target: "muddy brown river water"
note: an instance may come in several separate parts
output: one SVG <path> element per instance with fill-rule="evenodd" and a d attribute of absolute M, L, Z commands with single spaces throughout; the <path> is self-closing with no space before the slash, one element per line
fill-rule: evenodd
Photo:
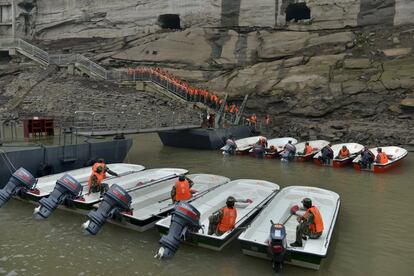
<path fill-rule="evenodd" d="M 276 183 L 283 187 L 293 185 L 315 186 L 335 191 L 341 196 L 342 205 L 328 254 L 319 271 L 314 271 L 286 265 L 282 275 L 414 275 L 414 155 L 410 153 L 401 166 L 385 174 L 375 174 L 354 171 L 351 167 L 336 169 L 317 166 L 311 163 L 285 163 L 275 160 L 259 160 L 249 157 L 223 157 L 218 151 L 203 151 L 163 147 L 157 135 L 151 134 L 133 136 L 134 144 L 125 162 L 141 164 L 148 168 L 163 167 L 173 167 L 186 168 L 192 173 L 209 173 L 223 175 L 232 179 L 245 178 L 265 179 Z M 85 220 L 85 216 L 57 210 L 47 221 L 37 221 L 32 218 L 33 205 L 23 202 L 12 200 L 0 210 L 0 275 L 201 275 L 274 275 L 269 261 L 243 255 L 236 239 L 220 253 L 188 245 L 182 245 L 174 258 L 168 261 L 161 261 L 153 258 L 158 248 L 159 235 L 155 229 L 141 233 L 107 224 L 95 238 L 82 235 L 81 225 Z"/>

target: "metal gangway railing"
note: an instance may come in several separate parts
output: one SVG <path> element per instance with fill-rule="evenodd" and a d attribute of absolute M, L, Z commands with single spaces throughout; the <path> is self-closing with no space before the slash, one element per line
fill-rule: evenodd
<path fill-rule="evenodd" d="M 128 112 L 111 112 L 89 111 L 76 111 L 73 120 L 73 130 L 77 135 L 92 136 L 101 136 L 121 134 L 146 133 L 169 130 L 178 130 L 200 128 L 202 123 L 201 115 L 197 113 L 190 114 L 189 112 L 173 111 L 162 112 L 158 110 L 153 112 L 140 112 L 136 113 Z"/>

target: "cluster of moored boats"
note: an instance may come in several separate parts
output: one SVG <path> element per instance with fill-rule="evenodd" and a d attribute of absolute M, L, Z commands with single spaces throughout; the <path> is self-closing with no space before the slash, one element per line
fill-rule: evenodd
<path fill-rule="evenodd" d="M 315 164 L 322 166 L 342 167 L 348 164 L 352 163 L 354 168 L 359 171 L 369 171 L 377 173 L 386 171 L 399 165 L 402 160 L 407 156 L 408 152 L 406 149 L 396 146 L 389 146 L 368 148 L 374 158 L 372 162 L 369 166 L 361 166 L 361 152 L 365 149 L 363 145 L 356 143 L 343 143 L 331 145 L 330 147 L 333 153 L 333 158 L 325 162 L 320 161 L 322 156 L 321 150 L 326 146 L 330 145 L 330 141 L 320 140 L 316 140 L 298 143 L 297 139 L 290 137 L 276 138 L 267 140 L 265 136 L 254 136 L 233 141 L 237 144 L 234 153 L 237 155 L 249 155 L 258 157 L 255 151 L 255 145 L 259 145 L 262 140 L 267 145 L 262 149 L 263 153 L 260 157 L 269 158 L 280 158 L 284 161 L 288 161 L 284 156 L 285 147 L 289 142 L 296 147 L 296 151 L 292 159 L 301 162 L 313 160 Z M 379 147 L 386 154 L 388 158 L 387 162 L 383 163 L 375 162 L 378 152 Z M 345 146 L 349 152 L 349 157 L 342 158 L 338 157 L 340 151 Z M 304 154 L 305 146 L 307 142 L 312 149 L 310 153 Z M 229 146 L 227 145 L 221 148 L 223 154 L 228 155 Z"/>
<path fill-rule="evenodd" d="M 309 268 L 318 269 L 322 259 L 326 256 L 339 210 L 340 202 L 339 195 L 334 192 L 314 187 L 292 186 L 281 189 L 277 184 L 263 180 L 245 179 L 232 180 L 223 176 L 207 174 L 188 174 L 187 169 L 169 168 L 147 169 L 139 165 L 118 163 L 107 165 L 110 170 L 116 172 L 119 176 L 111 176 L 105 179 L 110 189 L 104 194 L 88 192 L 87 184 L 92 168 L 88 167 L 38 178 L 34 178 L 29 172 L 22 168 L 15 171 L 6 186 L 0 192 L 0 208 L 12 197 L 37 204 L 33 216 L 38 219 L 45 219 L 52 215 L 54 210 L 58 208 L 87 215 L 86 221 L 83 225 L 84 233 L 96 235 L 107 221 L 111 223 L 139 231 L 145 231 L 155 226 L 163 236 L 160 241 L 161 247 L 156 256 L 166 258 L 173 256 L 182 240 L 203 247 L 219 251 L 238 236 L 244 253 L 253 256 L 272 259 L 274 268 L 278 255 L 283 254 L 284 261 Z M 325 226 L 322 235 L 319 239 L 309 239 L 304 242 L 302 247 L 291 247 L 287 244 L 295 241 L 296 215 L 291 213 L 291 207 L 300 203 L 304 197 L 310 198 L 320 211 Z M 236 198 L 237 219 L 235 227 L 222 235 L 208 234 L 209 216 L 224 206 L 229 195 Z M 170 193 L 173 186 L 180 175 L 185 175 L 195 183 L 192 187 L 194 194 L 189 200 L 173 203 Z M 280 224 L 284 227 L 283 232 L 276 231 L 270 226 Z"/>

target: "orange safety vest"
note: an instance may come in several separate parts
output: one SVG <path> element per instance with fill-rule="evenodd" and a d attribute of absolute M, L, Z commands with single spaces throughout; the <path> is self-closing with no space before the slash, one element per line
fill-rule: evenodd
<path fill-rule="evenodd" d="M 100 167 L 102 167 L 102 172 L 99 174 L 102 174 L 104 179 L 105 177 L 106 179 L 106 171 L 105 169 L 106 165 L 103 161 L 102 163 L 96 162 L 93 166 L 92 168 L 92 172 L 97 172 L 97 168 Z"/>
<path fill-rule="evenodd" d="M 256 115 L 252 115 L 250 119 L 252 121 L 250 122 L 256 123 L 257 121 L 257 116 Z"/>
<path fill-rule="evenodd" d="M 386 153 L 382 152 L 380 153 L 378 153 L 377 159 L 380 159 L 378 160 L 380 164 L 384 164 L 388 162 L 388 155 L 387 157 Z"/>
<path fill-rule="evenodd" d="M 311 233 L 319 233 L 321 234 L 323 232 L 324 228 L 322 217 L 318 209 L 314 206 L 313 206 L 307 210 L 304 215 L 303 218 L 306 219 L 310 211 L 312 213 L 314 217 L 314 221 L 313 222 L 310 226 L 310 229 Z"/>
<path fill-rule="evenodd" d="M 97 177 L 98 185 L 102 185 L 101 184 L 106 177 L 105 167 L 106 165 L 105 163 L 101 163 L 97 162 L 93 165 L 92 170 L 92 172 L 88 180 L 88 184 L 90 188 L 92 184 L 92 177 L 95 176 Z M 99 167 L 102 167 L 102 172 L 100 173 L 97 172 L 97 168 Z"/>
<path fill-rule="evenodd" d="M 188 180 L 181 181 L 177 180 L 175 184 L 176 190 L 175 200 L 178 201 L 190 199 L 192 196 L 190 190 L 190 184 Z"/>
<path fill-rule="evenodd" d="M 305 155 L 309 154 L 313 152 L 313 148 L 309 145 L 306 145 L 305 148 Z"/>
<path fill-rule="evenodd" d="M 348 157 L 349 155 L 350 154 L 348 149 L 344 149 L 346 150 L 341 149 L 339 153 L 339 156 L 342 157 Z"/>
<path fill-rule="evenodd" d="M 234 228 L 236 222 L 237 214 L 236 208 L 230 208 L 227 207 L 223 208 L 223 217 L 218 225 L 218 230 L 223 233 L 228 231 Z"/>
<path fill-rule="evenodd" d="M 88 186 L 91 187 L 92 185 L 92 179 L 94 175 L 97 179 L 97 183 L 99 187 L 102 183 L 104 179 L 104 178 L 103 174 L 95 172 L 92 172 L 92 173 L 89 178 L 88 181 Z"/>

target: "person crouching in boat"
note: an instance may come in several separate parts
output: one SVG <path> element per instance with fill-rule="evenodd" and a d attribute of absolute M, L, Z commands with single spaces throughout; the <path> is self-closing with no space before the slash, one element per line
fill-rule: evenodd
<path fill-rule="evenodd" d="M 217 234 L 215 235 L 220 236 L 229 231 L 234 229 L 236 223 L 237 215 L 237 211 L 235 207 L 236 202 L 250 203 L 253 202 L 249 199 L 245 200 L 236 200 L 233 196 L 229 196 L 226 201 L 226 206 L 215 212 L 209 217 L 209 222 L 208 235 Z"/>
<path fill-rule="evenodd" d="M 284 146 L 284 150 L 281 155 L 283 159 L 290 160 L 295 156 L 296 152 L 296 147 L 293 145 L 291 140 L 289 140 L 287 144 Z"/>
<path fill-rule="evenodd" d="M 350 153 L 346 146 L 344 145 L 343 145 L 338 154 L 336 157 L 336 159 L 345 159 L 350 157 Z"/>
<path fill-rule="evenodd" d="M 365 146 L 363 150 L 362 150 L 360 154 L 361 155 L 361 159 L 359 162 L 362 170 L 363 169 L 371 168 L 371 165 L 374 161 L 375 157 L 373 153 Z"/>
<path fill-rule="evenodd" d="M 375 161 L 377 163 L 382 164 L 386 164 L 389 160 L 387 155 L 385 154 L 387 153 L 382 152 L 382 148 L 378 148 L 377 151 L 377 155 Z"/>
<path fill-rule="evenodd" d="M 103 182 L 106 177 L 106 173 L 107 173 L 114 176 L 119 176 L 118 174 L 110 170 L 106 165 L 103 159 L 99 159 L 98 162 L 95 163 L 92 168 L 92 172 L 88 180 L 88 184 L 89 190 L 87 194 L 100 192 L 101 195 L 105 193 L 108 189 L 109 188 L 108 184 L 104 183 Z"/>
<path fill-rule="evenodd" d="M 334 154 L 330 143 L 329 144 L 322 148 L 321 150 L 321 154 L 318 158 L 322 164 L 329 164 L 331 159 L 333 159 Z"/>
<path fill-rule="evenodd" d="M 313 206 L 310 198 L 304 198 L 302 201 L 303 206 L 306 211 L 302 216 L 298 215 L 298 220 L 299 224 L 296 229 L 296 241 L 290 244 L 290 246 L 295 247 L 302 247 L 303 243 L 302 244 L 302 239 L 307 240 L 308 237 L 312 239 L 318 239 L 322 235 L 324 228 L 322 217 L 317 207 Z M 298 206 L 294 206 L 291 210 L 293 214 L 297 214 Z"/>
<path fill-rule="evenodd" d="M 173 203 L 190 199 L 192 196 L 192 194 L 196 192 L 195 190 L 191 190 L 192 185 L 193 186 L 194 182 L 190 179 L 184 176 L 185 175 L 180 175 L 178 179 L 173 187 L 171 191 L 171 196 Z"/>
<path fill-rule="evenodd" d="M 225 153 L 230 155 L 234 155 L 235 151 L 237 147 L 235 140 L 233 135 L 230 135 L 228 139 L 226 141 L 226 149 L 224 151 Z"/>

